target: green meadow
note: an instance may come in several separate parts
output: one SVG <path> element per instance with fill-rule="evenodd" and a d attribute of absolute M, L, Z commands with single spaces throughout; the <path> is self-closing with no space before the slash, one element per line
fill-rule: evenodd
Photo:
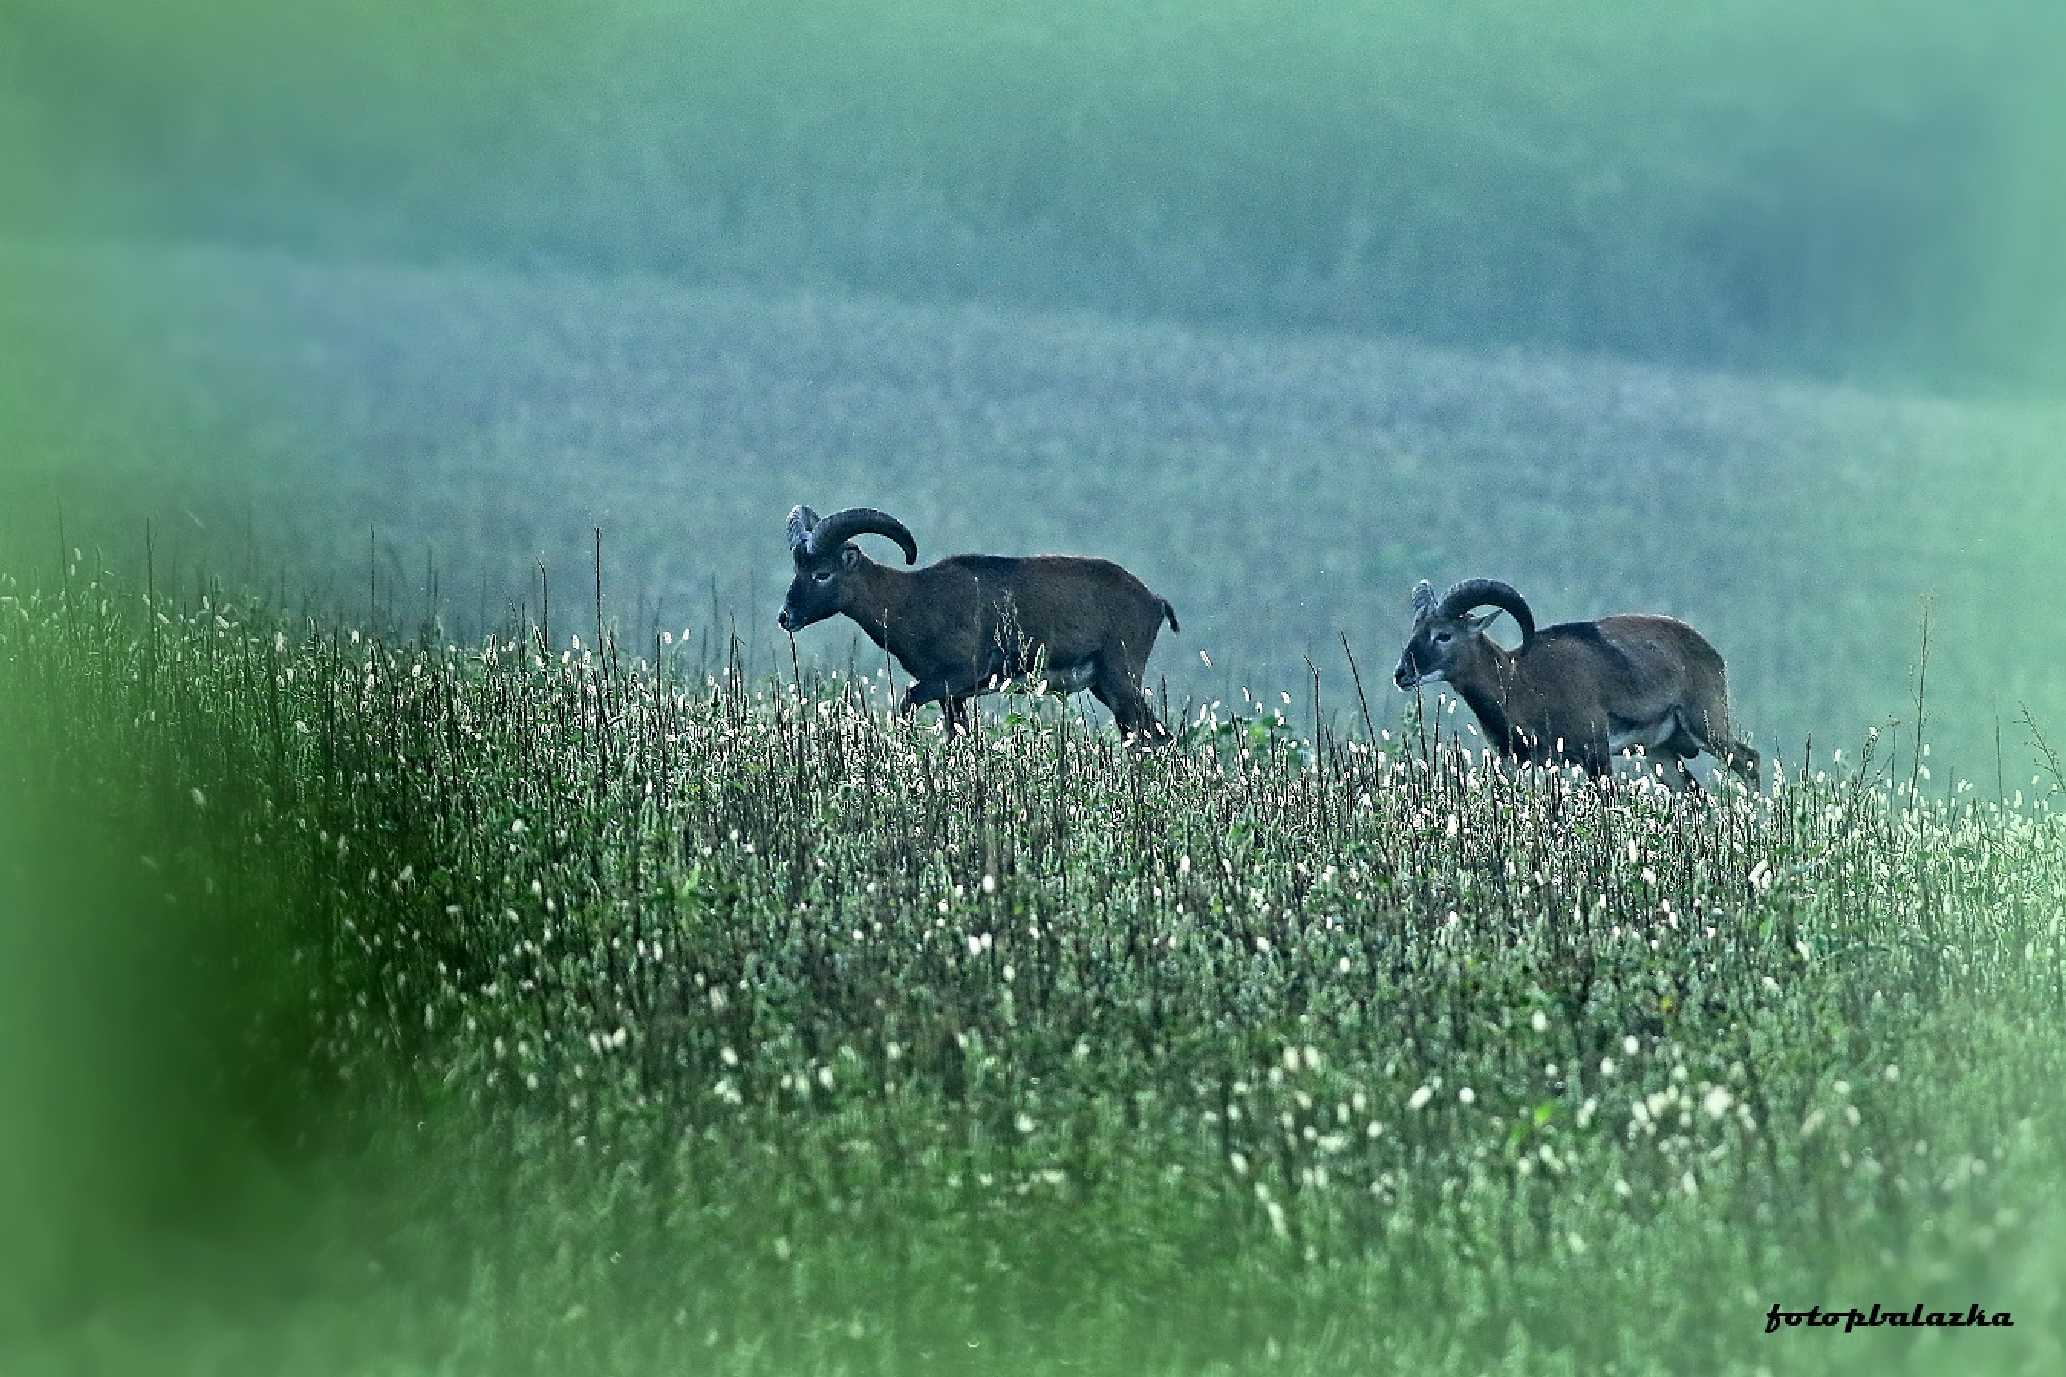
<path fill-rule="evenodd" d="M 384 641 L 214 592 L 157 598 L 86 568 L 45 592 L 11 581 L 0 605 L 0 678 L 16 797 L 9 1140 L 16 1371 L 659 1372 L 1483 1372 L 2050 1371 L 2060 1359 L 2061 909 L 2066 873 L 2057 763 L 2021 807 L 1913 789 L 1870 752 L 1766 794 L 1673 798 L 1628 780 L 1611 796 L 1559 774 L 1499 771 L 1437 712 L 1394 732 L 1302 735 L 1292 711 L 1206 712 L 1171 749 L 1141 753 L 1034 693 L 959 740 L 891 719 L 879 680 L 689 672 L 676 645 L 557 651 L 535 633 L 464 649 Z M 1764 1332 L 1768 1310 L 1914 1305 L 2012 1315 L 2007 1328 Z"/>

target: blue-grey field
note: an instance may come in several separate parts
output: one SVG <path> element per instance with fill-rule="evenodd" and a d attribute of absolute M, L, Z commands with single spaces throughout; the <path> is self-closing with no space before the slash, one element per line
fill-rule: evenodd
<path fill-rule="evenodd" d="M 882 506 L 910 524 L 926 559 L 963 551 L 1096 553 L 1123 561 L 1178 607 L 1184 632 L 1163 637 L 1150 668 L 1177 705 L 1288 693 L 1310 713 L 1308 658 L 1321 670 L 1323 713 L 1349 710 L 1345 632 L 1379 715 L 1398 709 L 1388 682 L 1414 580 L 1496 576 L 1521 587 L 1543 623 L 1634 610 L 1674 613 L 1703 629 L 1727 657 L 1741 723 L 1766 752 L 1855 750 L 1869 727 L 1912 716 L 1924 599 L 1931 605 L 1929 736 L 1940 784 L 1946 764 L 1988 790 L 2028 781 L 2021 707 L 2047 722 L 2066 718 L 2066 682 L 2033 643 L 2056 639 L 2056 539 L 2066 524 L 2066 408 L 1969 402 L 1519 350 L 1462 351 L 1328 334 L 1239 333 L 987 306 L 930 307 L 848 295 L 687 288 L 657 280 L 309 263 L 274 254 L 165 249 L 52 252 L 16 247 L 4 263 L 36 287 L 11 308 L 48 338 L 65 317 L 51 302 L 89 302 L 107 326 L 17 361 L 15 410 L 109 479 L 75 522 L 119 569 L 140 567 L 143 515 L 156 515 L 161 558 L 234 574 L 262 566 L 290 597 L 415 629 L 433 612 L 453 638 L 539 610 L 537 564 L 546 564 L 561 628 L 593 638 L 592 528 L 604 530 L 606 616 L 626 644 L 684 631 L 714 659 L 735 630 L 755 671 L 788 664 L 774 618 L 788 571 L 781 521 L 791 504 Z M 55 489 L 20 478 L 12 525 L 25 549 L 54 548 Z M 873 664 L 874 649 L 836 622 L 799 638 L 806 662 Z"/>

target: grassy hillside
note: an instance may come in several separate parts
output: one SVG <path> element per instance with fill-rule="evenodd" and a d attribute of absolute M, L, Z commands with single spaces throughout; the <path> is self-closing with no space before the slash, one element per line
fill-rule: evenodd
<path fill-rule="evenodd" d="M 594 635 L 592 529 L 604 528 L 608 619 L 629 643 L 684 629 L 708 666 L 735 628 L 755 674 L 789 661 L 772 621 L 790 571 L 780 526 L 790 505 L 879 504 L 909 522 L 925 555 L 1080 551 L 1120 558 L 1176 604 L 1185 632 L 1163 638 L 1152 666 L 1177 701 L 1307 695 L 1307 656 L 1323 673 L 1323 710 L 1348 707 L 1345 631 L 1386 721 L 1404 705 L 1384 681 L 1405 634 L 1407 592 L 1417 578 L 1508 577 L 1548 622 L 1633 609 L 1673 612 L 1703 627 L 1728 658 L 1743 720 L 1766 751 L 1856 750 L 1868 727 L 1901 717 L 1900 751 L 1911 749 L 1922 599 L 1931 598 L 1936 786 L 2027 786 L 2021 708 L 2066 724 L 2066 687 L 2042 645 L 2066 503 L 2066 414 L 2057 408 L 1987 406 L 1561 355 L 1446 351 L 1398 341 L 1126 325 L 1090 315 L 908 306 L 856 296 L 687 290 L 658 281 L 315 265 L 263 254 L 16 250 L 5 255 L 0 420 L 16 461 L 0 471 L 0 505 L 18 563 L 54 571 L 60 504 L 69 504 L 70 543 L 140 578 L 144 519 L 155 518 L 160 575 L 191 589 L 198 570 L 285 584 L 283 597 L 413 633 L 428 616 L 464 639 L 541 600 L 536 564 L 549 568 L 557 638 Z M 835 622 L 798 641 L 805 663 L 868 663 L 874 649 Z"/>
<path fill-rule="evenodd" d="M 2061 916 L 2066 834 L 2051 806 L 1915 798 L 1862 769 L 1706 802 L 1484 772 L 1428 722 L 1405 737 L 1312 742 L 1276 721 L 1208 715 L 1174 750 L 1137 754 L 1030 699 L 974 740 L 893 726 L 872 683 L 710 681 L 516 640 L 476 652 L 417 651 L 195 595 L 158 598 L 90 571 L 62 584 L 0 583 L 0 885 L 6 889 L 2 1158 L 17 1271 L 0 1310 L 0 1357 L 9 1372 L 723 1373 L 1459 1373 L 2050 1372 L 2060 1363 Z M 2014 1315 L 2001 1330 L 1765 1331 L 1768 1310 L 1913 1305 Z"/>
<path fill-rule="evenodd" d="M 2058 391 L 2066 382 L 2066 291 L 2056 246 L 2066 231 L 2066 117 L 2054 71 L 2066 20 L 2049 0 L 1954 6 L 1931 0 L 1717 0 L 1691 8 L 1612 0 L 1282 4 L 1237 0 L 1176 4 L 617 0 L 596 4 L 170 3 L 16 0 L 0 23 L 0 167 L 11 174 L 0 222 L 15 230 L 170 235 L 360 256 L 647 271 L 695 282 L 739 280 L 1271 326 L 1338 327 L 1480 345 L 1525 342 L 1667 359 Z"/>

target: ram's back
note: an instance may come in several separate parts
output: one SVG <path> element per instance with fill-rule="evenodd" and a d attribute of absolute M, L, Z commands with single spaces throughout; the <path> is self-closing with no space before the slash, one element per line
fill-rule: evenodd
<path fill-rule="evenodd" d="M 1061 555 L 1016 556 L 958 555 L 938 561 L 922 572 L 939 642 L 964 660 L 995 648 L 1043 650 L 1054 666 L 1088 659 L 1112 642 L 1150 636 L 1163 614 L 1163 601 L 1125 568 L 1102 558 Z"/>

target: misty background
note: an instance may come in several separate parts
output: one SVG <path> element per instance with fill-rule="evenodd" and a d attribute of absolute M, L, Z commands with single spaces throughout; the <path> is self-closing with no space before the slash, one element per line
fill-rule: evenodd
<path fill-rule="evenodd" d="M 405 633 L 469 638 L 537 609 L 542 563 L 568 630 L 592 639 L 591 531 L 604 528 L 607 621 L 622 641 L 740 639 L 756 670 L 788 661 L 771 621 L 789 570 L 780 527 L 790 504 L 885 506 L 912 525 L 924 554 L 1069 550 L 1119 558 L 1175 603 L 1185 624 L 1150 664 L 1175 701 L 1288 693 L 1309 713 L 1311 659 L 1329 712 L 1350 710 L 1345 632 L 1381 717 L 1413 580 L 1508 577 L 1549 621 L 1649 609 L 1693 619 L 1728 656 L 1744 721 L 1765 749 L 1855 744 L 1870 724 L 1910 713 L 1924 600 L 1942 673 L 1931 737 L 1976 777 L 2011 788 L 2026 759 L 2016 717 L 2066 718 L 2066 690 L 2030 621 L 2055 568 L 2066 369 L 2066 109 L 2055 80 L 2066 20 L 2052 4 L 1540 5 L 462 5 L 26 4 L 1 17 L 0 408 L 9 564 L 54 572 L 61 543 L 141 583 L 149 519 L 156 575 L 198 599 L 208 578 Z M 815 663 L 873 662 L 840 622 L 798 642 Z"/>

